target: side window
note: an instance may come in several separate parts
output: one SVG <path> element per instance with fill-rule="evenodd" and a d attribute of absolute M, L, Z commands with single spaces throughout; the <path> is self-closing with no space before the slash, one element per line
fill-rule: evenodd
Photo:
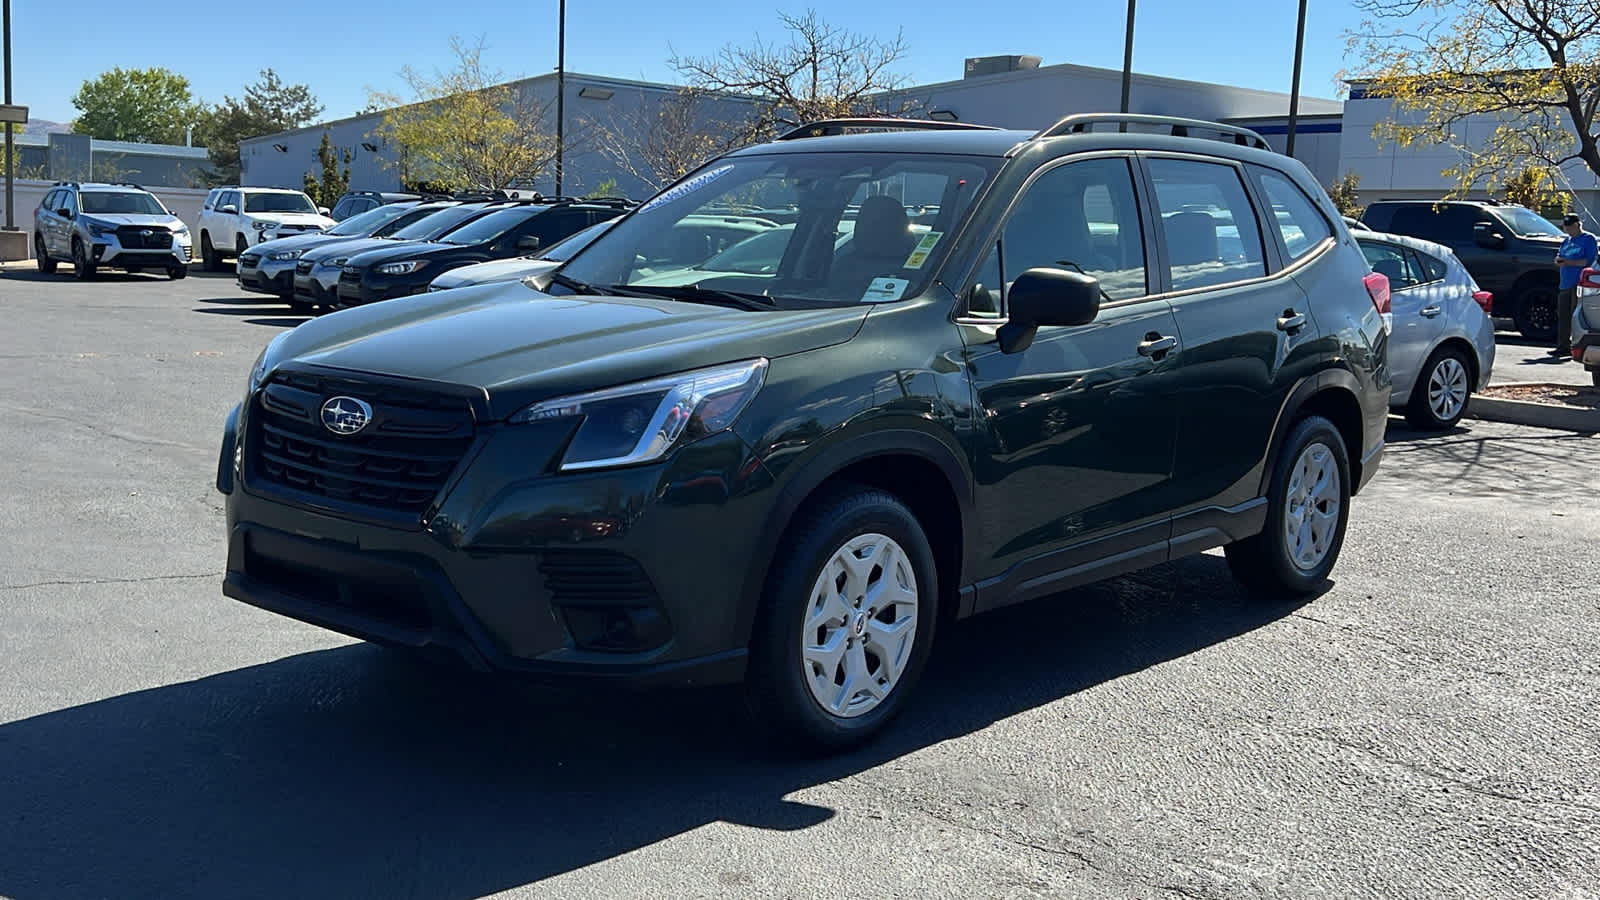
<path fill-rule="evenodd" d="M 75 216 L 79 211 L 79 207 L 76 195 L 70 190 L 63 190 L 61 205 Z"/>
<path fill-rule="evenodd" d="M 1273 220 L 1282 237 L 1289 259 L 1298 261 L 1333 233 L 1325 218 L 1310 198 L 1296 185 L 1282 174 L 1266 169 L 1259 169 L 1258 176 L 1272 212 Z"/>
<path fill-rule="evenodd" d="M 1403 205 L 1396 210 L 1391 230 L 1395 233 L 1413 236 L 1441 243 L 1470 243 L 1473 239 L 1473 223 L 1489 218 L 1479 214 L 1473 207 L 1450 204 L 1444 205 L 1436 211 L 1434 205 L 1429 202 Z"/>
<path fill-rule="evenodd" d="M 1152 159 L 1149 164 L 1161 217 L 1160 224 L 1167 248 L 1172 289 L 1176 291 L 1241 281 L 1267 274 L 1260 230 L 1237 169 L 1228 165 L 1184 160 Z"/>
<path fill-rule="evenodd" d="M 1126 300 L 1148 295 L 1149 289 L 1139 215 L 1130 168 L 1125 159 L 1098 159 L 1061 165 L 1043 174 L 1027 188 L 1005 225 L 998 245 L 980 270 L 974 292 L 969 297 L 969 312 L 979 316 L 1003 316 L 1003 290 L 1025 270 L 1037 267 L 1077 270 L 1096 278 L 1110 300 Z"/>
<path fill-rule="evenodd" d="M 60 208 L 60 189 L 49 191 L 41 202 L 40 207 L 46 210 L 53 212 Z"/>
<path fill-rule="evenodd" d="M 1420 260 L 1421 271 L 1425 274 L 1427 281 L 1436 281 L 1443 280 L 1446 276 L 1448 268 L 1445 262 L 1437 258 L 1421 252 L 1413 251 L 1414 255 Z"/>
<path fill-rule="evenodd" d="M 1372 270 L 1388 278 L 1391 290 L 1401 290 L 1417 285 L 1423 280 L 1416 266 L 1415 257 L 1409 250 L 1389 243 L 1360 241 L 1359 244 Z"/>

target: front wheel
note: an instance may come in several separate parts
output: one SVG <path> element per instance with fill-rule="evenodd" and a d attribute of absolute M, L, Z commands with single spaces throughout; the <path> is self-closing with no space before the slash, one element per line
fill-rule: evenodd
<path fill-rule="evenodd" d="M 1592 370 L 1591 371 L 1592 382 L 1595 387 L 1600 388 L 1600 369 Z"/>
<path fill-rule="evenodd" d="M 208 233 L 203 232 L 201 236 L 201 252 L 204 270 L 208 272 L 214 272 L 219 270 L 221 266 L 220 256 L 214 246 Z"/>
<path fill-rule="evenodd" d="M 89 260 L 87 248 L 80 240 L 74 238 L 71 251 L 75 277 L 81 280 L 94 279 L 96 272 L 95 265 Z"/>
<path fill-rule="evenodd" d="M 1530 340 L 1549 341 L 1557 335 L 1556 321 L 1557 315 L 1556 288 L 1547 286 L 1541 286 L 1525 290 L 1518 299 L 1514 316 L 1514 322 L 1520 333 Z"/>
<path fill-rule="evenodd" d="M 295 313 L 303 315 L 312 315 L 315 311 L 316 303 L 296 298 L 287 298 L 286 302 L 290 309 Z"/>
<path fill-rule="evenodd" d="M 176 264 L 168 267 L 167 274 L 170 280 L 180 280 L 186 278 L 188 274 L 188 266 L 184 264 Z"/>
<path fill-rule="evenodd" d="M 1443 430 L 1453 427 L 1465 413 L 1471 390 L 1470 370 L 1464 353 L 1458 349 L 1442 346 L 1429 358 L 1412 390 L 1406 413 L 1407 420 L 1416 427 L 1432 430 Z"/>
<path fill-rule="evenodd" d="M 918 520 L 897 497 L 877 489 L 853 488 L 836 492 L 801 516 L 775 562 L 752 640 L 746 690 L 748 709 L 763 729 L 789 746 L 797 744 L 813 750 L 838 751 L 864 741 L 881 731 L 906 703 L 929 656 L 937 617 L 938 580 L 932 549 Z"/>
<path fill-rule="evenodd" d="M 1261 533 L 1225 547 L 1226 558 L 1233 575 L 1251 594 L 1263 599 L 1300 598 L 1314 593 L 1324 584 L 1339 555 L 1347 524 L 1350 495 L 1350 467 L 1342 435 L 1328 419 L 1310 415 L 1296 424 L 1285 440 L 1274 465 L 1269 487 L 1266 525 Z"/>

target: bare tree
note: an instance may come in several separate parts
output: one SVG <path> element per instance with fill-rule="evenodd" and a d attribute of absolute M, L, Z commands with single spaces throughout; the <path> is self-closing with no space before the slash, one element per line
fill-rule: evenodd
<path fill-rule="evenodd" d="M 907 83 L 892 67 L 908 52 L 902 33 L 898 32 L 892 41 L 856 33 L 823 22 L 812 9 L 802 16 L 779 13 L 788 40 L 769 44 L 758 35 L 751 46 L 726 45 L 713 56 L 701 58 L 672 56 L 671 64 L 693 86 L 709 93 L 742 97 L 754 102 L 754 114 L 741 127 L 740 142 L 752 142 L 770 135 L 779 126 L 842 116 L 905 115 L 916 107 L 912 101 L 885 95 Z"/>
<path fill-rule="evenodd" d="M 702 91 L 690 87 L 654 104 L 647 96 L 642 104 L 608 122 L 591 124 L 599 152 L 619 170 L 639 179 L 652 191 L 657 191 L 676 181 L 709 159 L 738 145 L 739 126 L 718 120 L 703 101 L 708 98 Z"/>
<path fill-rule="evenodd" d="M 1596 116 L 1600 101 L 1600 3 L 1595 0 L 1357 0 L 1356 5 L 1368 18 L 1348 35 L 1349 51 L 1363 62 L 1353 79 L 1366 82 L 1368 95 L 1393 99 L 1398 115 L 1375 128 L 1378 141 L 1400 145 L 1443 145 L 1459 151 L 1463 161 L 1441 173 L 1456 182 L 1455 195 L 1481 185 L 1492 192 L 1532 162 L 1549 173 L 1578 160 L 1600 177 L 1600 144 Z M 1486 140 L 1468 141 L 1462 136 L 1469 121 L 1491 123 L 1494 129 Z"/>

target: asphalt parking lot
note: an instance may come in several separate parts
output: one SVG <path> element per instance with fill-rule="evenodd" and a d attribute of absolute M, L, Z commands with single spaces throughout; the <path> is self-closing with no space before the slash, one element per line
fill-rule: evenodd
<path fill-rule="evenodd" d="M 0 897 L 1008 897 L 1600 897 L 1600 660 L 1594 634 L 1600 603 L 1600 438 L 1469 420 L 1450 434 L 1425 436 L 1395 421 L 1380 475 L 1355 503 L 1343 557 L 1328 591 L 1304 606 L 1254 606 L 1236 591 L 1216 553 L 972 620 L 944 635 L 917 701 L 886 739 L 848 757 L 800 763 L 773 758 L 744 739 L 727 690 L 637 699 L 552 693 L 436 670 L 221 597 L 222 503 L 213 486 L 220 426 L 262 344 L 302 319 L 219 276 L 47 278 L 13 267 L 0 275 L 0 505 L 8 522 L 0 549 Z"/>

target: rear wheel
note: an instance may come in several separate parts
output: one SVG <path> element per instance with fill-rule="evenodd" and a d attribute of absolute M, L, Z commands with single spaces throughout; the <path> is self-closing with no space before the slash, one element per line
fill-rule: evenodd
<path fill-rule="evenodd" d="M 1321 416 L 1308 416 L 1293 427 L 1276 459 L 1268 492 L 1267 522 L 1262 533 L 1226 546 L 1225 553 L 1232 574 L 1250 593 L 1262 599 L 1296 598 L 1312 594 L 1323 584 L 1337 561 L 1346 529 L 1350 494 L 1350 468 L 1343 438 L 1333 424 Z"/>
<path fill-rule="evenodd" d="M 48 254 L 41 236 L 36 233 L 34 239 L 36 264 L 39 272 L 48 275 L 56 273 L 57 261 Z"/>
<path fill-rule="evenodd" d="M 814 750 L 837 751 L 872 738 L 898 713 L 913 690 L 929 655 L 936 623 L 938 584 L 932 549 L 919 522 L 899 499 L 878 489 L 852 488 L 835 493 L 802 515 L 775 563 L 752 640 L 746 687 L 748 708 L 763 729 L 789 746 L 798 744 Z"/>
<path fill-rule="evenodd" d="M 74 238 L 71 251 L 75 277 L 81 280 L 88 280 L 95 277 L 96 269 L 94 265 L 89 259 L 86 247 L 79 239 Z"/>
<path fill-rule="evenodd" d="M 220 269 L 220 257 L 215 248 L 208 233 L 202 231 L 201 240 L 201 252 L 204 271 L 213 272 Z"/>
<path fill-rule="evenodd" d="M 1518 299 L 1514 317 L 1515 325 L 1523 336 L 1532 340 L 1547 341 L 1555 337 L 1557 309 L 1556 300 L 1556 290 L 1553 286 L 1541 285 L 1523 291 Z"/>
<path fill-rule="evenodd" d="M 1464 353 L 1457 348 L 1441 347 L 1429 358 L 1412 390 L 1406 413 L 1407 420 L 1416 427 L 1434 430 L 1443 430 L 1454 426 L 1465 412 L 1471 391 L 1470 369 Z"/>

